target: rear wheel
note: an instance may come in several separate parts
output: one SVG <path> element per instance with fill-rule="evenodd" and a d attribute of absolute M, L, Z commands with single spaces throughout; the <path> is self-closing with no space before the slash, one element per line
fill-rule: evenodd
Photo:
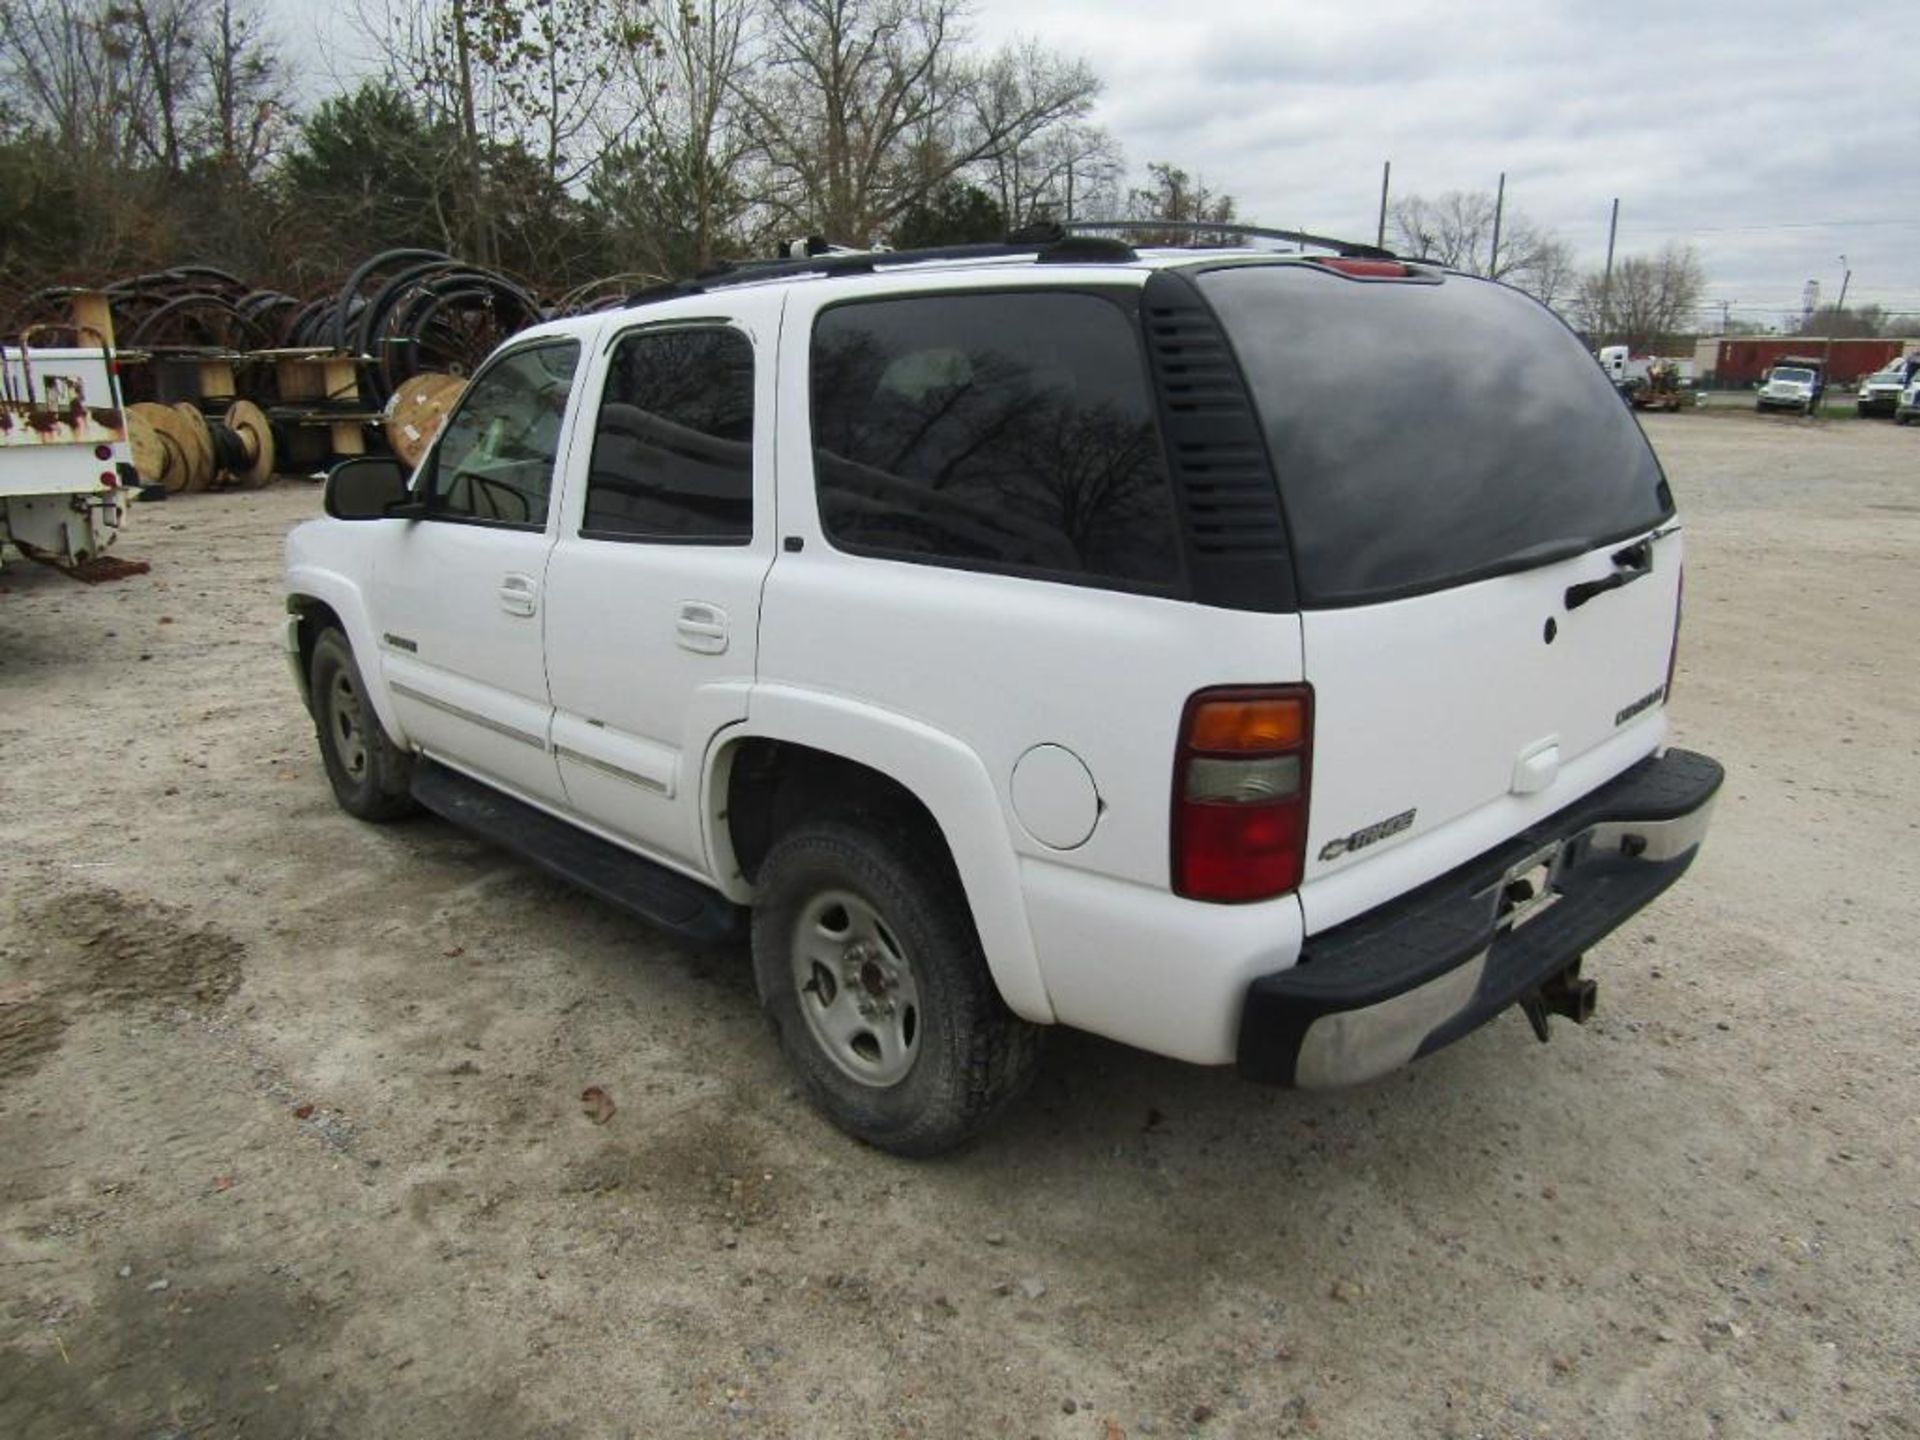
<path fill-rule="evenodd" d="M 323 632 L 314 645 L 310 667 L 310 689 L 318 743 L 330 783 L 341 807 L 358 818 L 380 824 L 412 815 L 418 808 L 409 791 L 413 759 L 389 739 L 368 696 L 350 645 L 343 633 L 331 628 Z"/>
<path fill-rule="evenodd" d="M 1026 1088 L 1038 1064 L 1041 1031 L 1008 1012 L 991 979 L 959 881 L 942 846 L 915 819 L 863 816 L 802 823 L 778 840 L 762 867 L 753 922 L 754 967 L 762 1003 L 813 1104 L 838 1127 L 869 1144 L 904 1155 L 927 1156 L 950 1149 L 977 1134 Z"/>

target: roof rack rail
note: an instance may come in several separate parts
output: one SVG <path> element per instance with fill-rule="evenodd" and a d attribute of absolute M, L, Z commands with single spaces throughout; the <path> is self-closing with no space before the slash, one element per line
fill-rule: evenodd
<path fill-rule="evenodd" d="M 776 257 L 724 261 L 692 277 L 669 281 L 631 293 L 626 302 L 632 305 L 779 279 L 873 273 L 880 270 L 927 263 L 1032 256 L 1038 263 L 1069 264 L 1129 263 L 1139 257 L 1131 243 L 1099 232 L 1179 234 L 1197 238 L 1223 236 L 1269 239 L 1334 251 L 1346 258 L 1399 259 L 1383 247 L 1304 232 L 1242 224 L 1143 220 L 1038 222 L 1012 232 L 1005 241 L 950 245 L 915 249 L 852 249 L 814 235 L 785 245 Z"/>
<path fill-rule="evenodd" d="M 791 277 L 860 274 L 905 266 L 946 261 L 1032 256 L 1039 261 L 1057 263 L 1124 263 L 1138 258 L 1133 248 L 1120 241 L 1068 234 L 1058 226 L 1033 226 L 1016 232 L 1005 241 L 897 250 L 887 249 L 860 250 L 826 247 L 805 255 L 723 262 L 692 277 L 649 287 L 627 296 L 629 305 Z"/>
<path fill-rule="evenodd" d="M 1258 226 L 1234 222 L 1192 222 L 1148 220 L 1066 221 L 1063 229 L 1075 233 L 1114 231 L 1135 233 L 1146 232 L 1171 232 L 1191 237 L 1212 236 L 1233 236 L 1280 240 L 1299 246 L 1333 250 L 1348 258 L 1399 259 L 1392 251 L 1378 245 L 1299 231 Z"/>

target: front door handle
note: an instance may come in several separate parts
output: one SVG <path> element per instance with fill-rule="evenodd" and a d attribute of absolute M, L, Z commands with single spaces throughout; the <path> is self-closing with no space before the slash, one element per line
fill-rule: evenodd
<path fill-rule="evenodd" d="M 536 581 L 530 575 L 514 572 L 503 577 L 497 593 L 501 606 L 507 613 L 518 616 L 531 616 L 536 612 Z"/>
<path fill-rule="evenodd" d="M 715 655 L 725 653 L 729 645 L 728 615 L 723 608 L 708 602 L 686 601 L 679 604 L 676 622 L 677 643 L 683 648 L 695 653 Z"/>

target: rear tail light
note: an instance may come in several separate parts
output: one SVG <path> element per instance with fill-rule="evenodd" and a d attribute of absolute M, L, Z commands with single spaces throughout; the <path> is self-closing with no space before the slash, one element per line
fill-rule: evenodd
<path fill-rule="evenodd" d="M 1285 894 L 1298 886 L 1303 868 L 1311 758 L 1312 708 L 1309 686 L 1209 689 L 1191 696 L 1184 711 L 1175 762 L 1172 813 L 1172 871 L 1174 892 L 1188 898 L 1227 903 L 1251 902 Z"/>
<path fill-rule="evenodd" d="M 1315 262 L 1324 268 L 1355 278 L 1380 279 L 1401 279 L 1410 277 L 1413 272 L 1403 263 L 1393 260 L 1346 257 L 1317 257 Z"/>

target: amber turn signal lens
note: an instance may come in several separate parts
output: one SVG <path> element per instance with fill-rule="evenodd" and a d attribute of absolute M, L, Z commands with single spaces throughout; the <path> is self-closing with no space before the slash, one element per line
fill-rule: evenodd
<path fill-rule="evenodd" d="M 1305 731 L 1305 704 L 1297 698 L 1243 700 L 1217 700 L 1201 703 L 1192 714 L 1188 743 L 1194 751 L 1218 753 L 1270 752 L 1292 749 L 1301 745 Z"/>

